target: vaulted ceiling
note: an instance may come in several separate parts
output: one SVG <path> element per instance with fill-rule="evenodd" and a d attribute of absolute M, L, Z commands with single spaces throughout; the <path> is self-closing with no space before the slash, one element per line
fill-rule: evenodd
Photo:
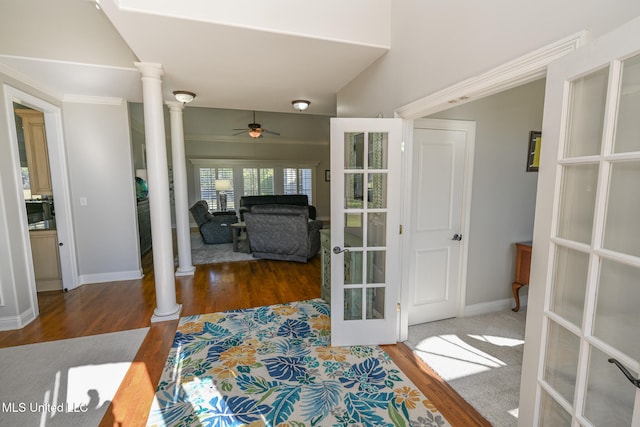
<path fill-rule="evenodd" d="M 207 0 L 180 2 L 140 0 L 100 0 L 97 7 L 89 0 L 66 0 L 55 3 L 57 8 L 93 8 L 92 16 L 85 12 L 81 19 L 86 27 L 87 42 L 93 40 L 91 54 L 73 56 L 61 46 L 58 38 L 51 36 L 52 51 L 60 52 L 57 57 L 50 51 L 30 52 L 21 47 L 18 53 L 9 42 L 0 43 L 0 71 L 7 71 L 63 99 L 91 96 L 124 98 L 134 102 L 142 102 L 140 75 L 133 64 L 101 59 L 98 53 L 108 45 L 97 41 L 119 36 L 138 62 L 159 63 L 163 69 L 163 93 L 165 100 L 171 99 L 173 90 L 190 90 L 198 95 L 191 106 L 292 113 L 291 101 L 300 98 L 312 101 L 307 114 L 336 115 L 336 92 L 389 50 L 389 0 L 327 0 L 318 5 L 293 0 L 214 2 Z M 105 21 L 111 34 L 92 38 L 88 34 Z M 38 9 L 31 7 L 29 19 L 54 19 L 44 11 L 39 18 Z M 83 34 L 75 34 L 79 38 L 69 42 L 68 50 L 82 42 Z M 42 8 L 51 7 L 47 0 L 26 0 L 35 4 L 42 3 Z M 96 23 L 92 29 L 89 21 L 94 19 Z"/>

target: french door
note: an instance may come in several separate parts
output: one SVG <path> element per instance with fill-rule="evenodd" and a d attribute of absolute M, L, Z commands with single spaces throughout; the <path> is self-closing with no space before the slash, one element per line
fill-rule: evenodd
<path fill-rule="evenodd" d="M 402 119 L 359 119 L 333 118 L 331 123 L 331 305 L 332 345 L 363 345 L 396 343 L 398 335 L 398 310 L 400 278 L 399 239 L 401 137 L 402 133 Z"/>
<path fill-rule="evenodd" d="M 636 19 L 550 65 L 548 69 L 539 178 L 521 392 L 519 426 L 640 426 L 640 391 L 632 381 L 640 372 L 640 309 L 640 157 L 640 19 Z"/>

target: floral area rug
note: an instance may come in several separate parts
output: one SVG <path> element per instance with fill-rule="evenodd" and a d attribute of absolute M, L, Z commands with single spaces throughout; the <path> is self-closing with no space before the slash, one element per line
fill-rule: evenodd
<path fill-rule="evenodd" d="M 147 425 L 152 426 L 264 426 L 297 427 L 320 426 L 427 426 L 438 427 L 451 425 L 397 367 L 383 350 L 376 346 L 330 347 L 330 307 L 321 299 L 307 301 L 181 318 L 156 394 Z"/>

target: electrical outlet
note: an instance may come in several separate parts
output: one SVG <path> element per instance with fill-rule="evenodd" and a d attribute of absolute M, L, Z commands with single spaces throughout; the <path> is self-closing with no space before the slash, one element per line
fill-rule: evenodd
<path fill-rule="evenodd" d="M 87 206 L 87 197 L 80 197 L 80 206 Z"/>

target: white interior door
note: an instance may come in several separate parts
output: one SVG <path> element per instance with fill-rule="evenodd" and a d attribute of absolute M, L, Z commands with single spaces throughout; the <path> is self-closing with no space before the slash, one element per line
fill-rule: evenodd
<path fill-rule="evenodd" d="M 331 345 L 364 345 L 396 343 L 398 336 L 398 311 L 400 276 L 399 236 L 400 218 L 400 172 L 402 119 L 354 119 L 332 118 L 331 123 L 331 245 L 333 249 L 331 256 Z"/>
<path fill-rule="evenodd" d="M 475 124 L 471 122 L 444 120 L 423 119 L 414 121 L 412 156 L 412 194 L 409 253 L 408 300 L 408 321 L 410 325 L 454 317 L 458 314 L 461 289 L 462 252 L 466 244 L 463 222 L 463 202 L 465 191 L 464 177 L 466 164 L 465 159 L 467 151 L 475 134 Z"/>
<path fill-rule="evenodd" d="M 640 426 L 640 396 L 638 386 L 631 381 L 640 374 L 639 304 L 640 296 L 640 166 L 640 17 L 554 63 L 548 68 L 539 177 L 522 379 L 519 426 Z"/>

